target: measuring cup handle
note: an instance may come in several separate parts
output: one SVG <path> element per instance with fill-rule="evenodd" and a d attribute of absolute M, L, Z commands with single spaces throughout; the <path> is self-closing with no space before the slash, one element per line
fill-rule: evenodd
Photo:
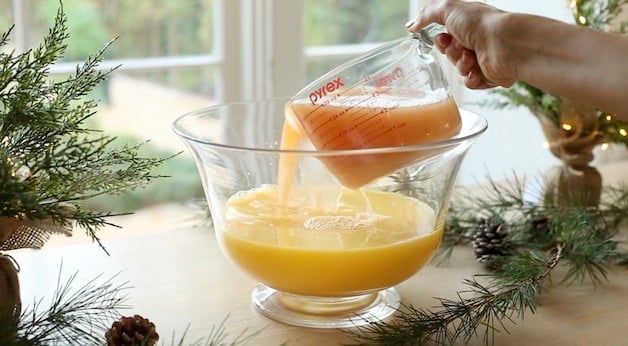
<path fill-rule="evenodd" d="M 433 48 L 435 38 L 438 34 L 447 32 L 446 26 L 439 24 L 435 23 L 431 23 L 418 32 L 416 33 L 412 33 L 412 37 L 419 40 L 429 48 Z"/>
<path fill-rule="evenodd" d="M 431 23 L 418 32 L 416 33 L 412 33 L 412 37 L 418 40 L 422 46 L 430 50 L 431 50 L 434 45 L 434 41 L 436 36 L 441 33 L 446 33 L 447 31 L 446 27 L 443 25 L 435 23 Z M 481 79 L 490 87 L 498 86 L 485 76 L 483 72 L 482 71 Z"/>

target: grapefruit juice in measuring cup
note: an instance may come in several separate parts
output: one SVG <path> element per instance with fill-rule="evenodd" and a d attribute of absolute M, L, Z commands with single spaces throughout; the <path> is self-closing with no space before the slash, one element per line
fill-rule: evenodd
<path fill-rule="evenodd" d="M 391 42 L 365 55 L 344 64 L 324 75 L 297 94 L 286 106 L 286 120 L 293 130 L 306 136 L 317 150 L 333 150 L 400 147 L 441 141 L 457 136 L 461 127 L 460 115 L 436 58 L 431 52 L 431 47 L 417 37 L 411 37 Z M 328 170 L 346 187 L 358 188 L 374 180 L 439 152 L 436 148 L 433 152 L 422 151 L 418 157 L 416 151 L 360 155 L 350 159 L 330 157 L 321 158 Z"/>
<path fill-rule="evenodd" d="M 415 145 L 449 139 L 460 131 L 460 116 L 456 104 L 450 97 L 432 102 L 426 102 L 425 98 L 380 94 L 376 98 L 370 93 L 365 92 L 360 94 L 341 97 L 324 105 L 313 105 L 306 102 L 294 101 L 288 105 L 290 112 L 297 117 L 313 145 L 319 150 L 330 150 L 380 148 Z M 372 154 L 349 157 L 327 157 L 321 158 L 328 169 L 345 187 L 358 188 L 379 177 L 384 176 L 425 157 L 426 152 L 422 152 L 418 157 L 416 152 L 405 152 Z"/>

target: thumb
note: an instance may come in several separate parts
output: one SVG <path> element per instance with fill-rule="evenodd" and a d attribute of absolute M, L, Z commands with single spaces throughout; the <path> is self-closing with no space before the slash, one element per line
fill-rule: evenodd
<path fill-rule="evenodd" d="M 432 23 L 445 24 L 445 12 L 443 7 L 438 5 L 427 5 L 421 9 L 415 18 L 406 23 L 406 28 L 411 32 L 415 33 L 419 31 L 428 25 Z"/>

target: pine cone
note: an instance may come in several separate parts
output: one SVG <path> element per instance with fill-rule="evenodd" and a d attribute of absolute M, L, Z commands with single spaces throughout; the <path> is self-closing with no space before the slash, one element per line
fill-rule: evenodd
<path fill-rule="evenodd" d="M 496 258 L 509 255 L 511 249 L 511 245 L 507 238 L 507 225 L 502 219 L 494 217 L 492 218 L 480 220 L 474 234 L 472 244 L 476 258 L 479 262 L 484 263 Z"/>
<path fill-rule="evenodd" d="M 549 234 L 550 220 L 548 217 L 544 216 L 538 216 L 531 220 L 530 223 L 532 227 L 532 230 L 543 233 L 544 234 Z"/>
<path fill-rule="evenodd" d="M 114 322 L 109 330 L 105 334 L 106 340 L 108 346 L 152 346 L 156 344 L 159 338 L 159 336 L 156 331 L 154 323 L 153 323 L 139 315 L 136 314 L 132 317 L 121 317 L 119 320 Z"/>

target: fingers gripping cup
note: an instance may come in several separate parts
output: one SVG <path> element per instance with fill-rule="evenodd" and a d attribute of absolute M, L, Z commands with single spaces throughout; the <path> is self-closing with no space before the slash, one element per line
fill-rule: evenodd
<path fill-rule="evenodd" d="M 286 117 L 293 128 L 304 133 L 317 150 L 338 150 L 408 146 L 444 140 L 456 135 L 461 129 L 460 116 L 438 61 L 432 51 L 432 32 L 423 31 L 418 34 L 391 42 L 343 64 L 322 76 L 299 92 L 286 106 Z M 420 157 L 416 152 L 377 154 L 373 156 L 363 155 L 344 159 L 330 158 L 322 159 L 328 169 L 344 185 L 351 188 L 357 188 L 397 169 L 438 152 L 422 152 Z"/>

